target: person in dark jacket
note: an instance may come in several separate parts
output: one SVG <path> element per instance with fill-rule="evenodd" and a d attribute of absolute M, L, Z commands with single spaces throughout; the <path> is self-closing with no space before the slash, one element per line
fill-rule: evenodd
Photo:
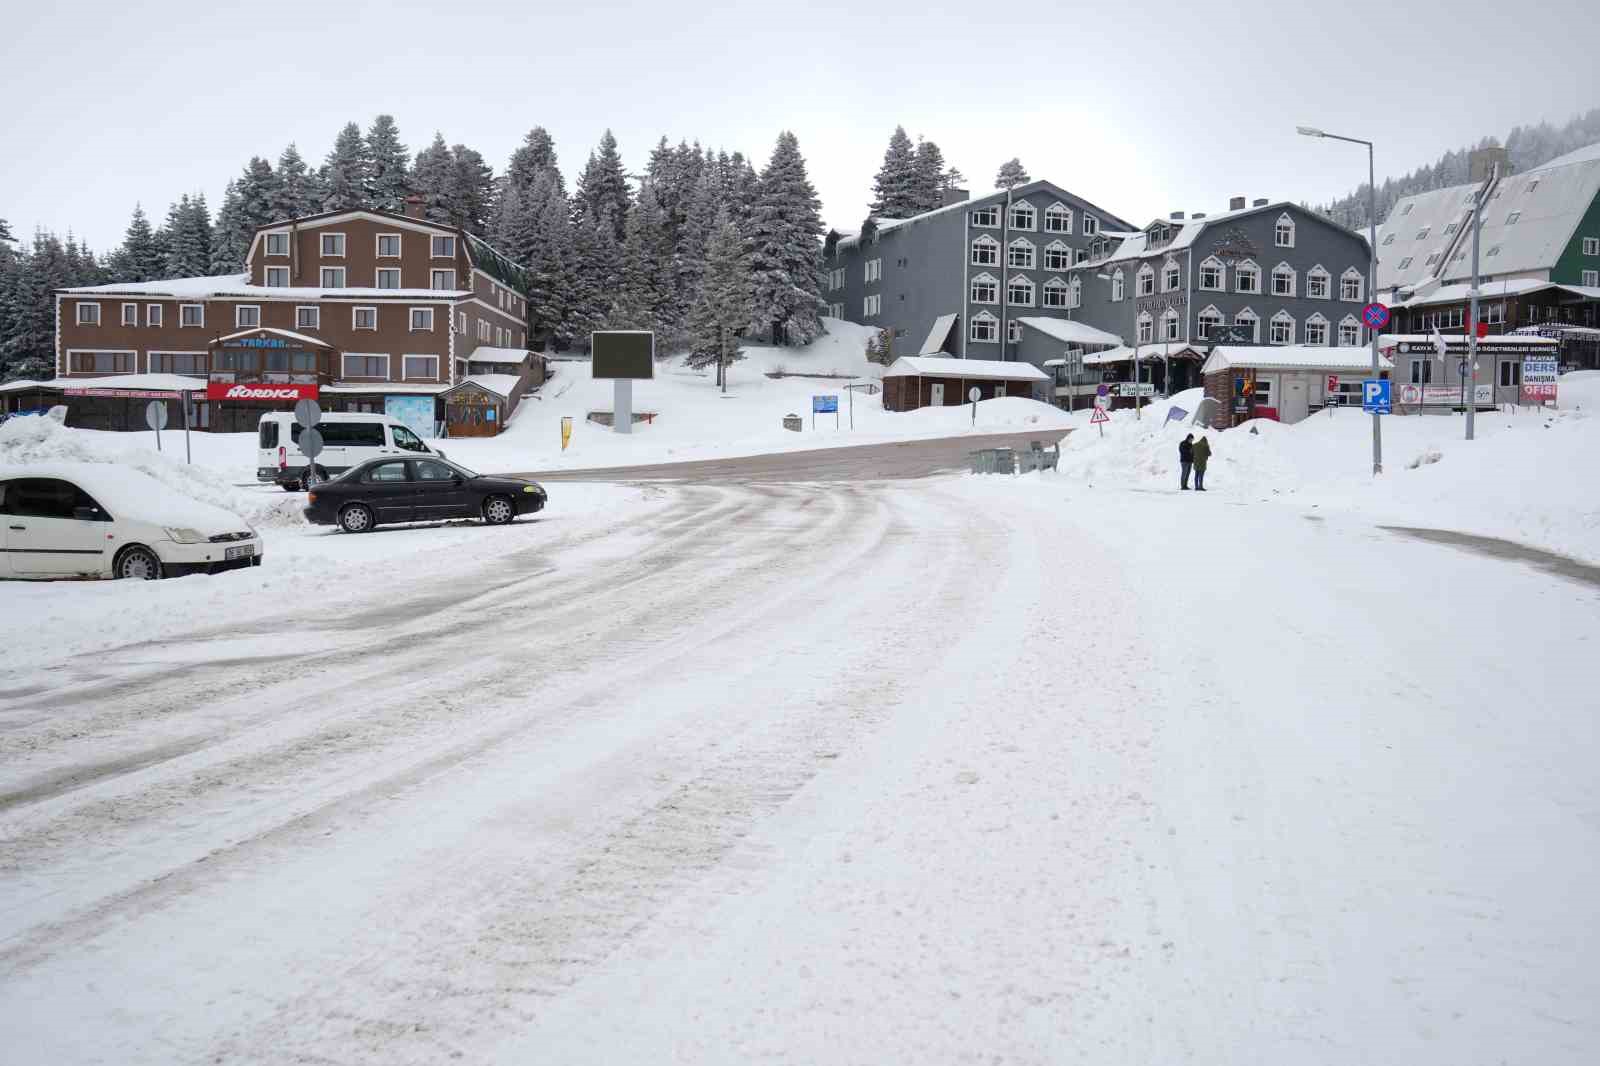
<path fill-rule="evenodd" d="M 1202 434 L 1200 438 L 1194 442 L 1192 450 L 1196 491 L 1205 491 L 1204 484 L 1204 477 L 1211 450 L 1208 440 Z"/>
<path fill-rule="evenodd" d="M 1180 487 L 1182 491 L 1190 489 L 1189 482 L 1193 460 L 1193 433 L 1187 435 L 1178 445 L 1181 472 Z"/>

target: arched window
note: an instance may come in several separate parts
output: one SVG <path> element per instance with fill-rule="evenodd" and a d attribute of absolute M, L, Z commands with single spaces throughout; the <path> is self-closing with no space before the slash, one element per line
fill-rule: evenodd
<path fill-rule="evenodd" d="M 972 241 L 971 248 L 971 262 L 975 265 L 997 265 L 999 256 L 999 242 L 986 235 L 982 235 Z"/>
<path fill-rule="evenodd" d="M 1225 275 L 1225 270 L 1223 262 L 1215 256 L 1211 256 L 1202 261 L 1200 265 L 1198 282 L 1200 290 L 1213 291 L 1223 291 L 1225 287 L 1224 279 Z"/>
<path fill-rule="evenodd" d="M 1116 268 L 1111 277 L 1111 300 L 1118 303 L 1125 298 L 1125 277 L 1121 268 Z"/>
<path fill-rule="evenodd" d="M 1034 207 L 1026 201 L 1017 201 L 1011 205 L 1009 219 L 1009 228 L 1016 230 L 1034 230 L 1036 226 L 1036 212 Z"/>
<path fill-rule="evenodd" d="M 1213 304 L 1205 308 L 1197 317 L 1197 340 L 1208 340 L 1214 331 L 1223 325 L 1223 316 Z"/>
<path fill-rule="evenodd" d="M 1331 298 L 1331 275 L 1319 264 L 1307 271 L 1307 297 L 1326 300 Z"/>
<path fill-rule="evenodd" d="M 1240 262 L 1234 268 L 1236 291 L 1243 293 L 1261 293 L 1261 274 L 1259 266 L 1253 261 L 1248 259 Z"/>
<path fill-rule="evenodd" d="M 1249 331 L 1251 343 L 1259 343 L 1259 317 L 1248 307 L 1235 313 L 1233 324 Z"/>
<path fill-rule="evenodd" d="M 1338 328 L 1339 346 L 1359 346 L 1361 342 L 1361 325 L 1354 315 L 1347 315 L 1341 321 Z"/>
<path fill-rule="evenodd" d="M 1286 311 L 1278 311 L 1270 321 L 1270 343 L 1277 345 L 1293 344 L 1295 339 L 1295 318 Z"/>
<path fill-rule="evenodd" d="M 1321 313 L 1315 313 L 1306 320 L 1304 343 L 1308 345 L 1326 346 L 1329 342 L 1329 322 Z"/>
<path fill-rule="evenodd" d="M 1297 273 L 1287 262 L 1281 262 L 1272 270 L 1272 294 L 1276 296 L 1291 297 L 1296 296 Z"/>
<path fill-rule="evenodd" d="M 1139 268 L 1136 277 L 1136 295 L 1145 296 L 1153 294 L 1155 281 L 1153 268 L 1147 263 Z"/>
<path fill-rule="evenodd" d="M 1138 343 L 1150 343 L 1153 339 L 1153 320 L 1149 312 L 1141 312 L 1137 318 L 1137 330 L 1136 335 Z"/>
<path fill-rule="evenodd" d="M 1341 300 L 1352 302 L 1362 302 L 1364 293 L 1364 276 L 1361 271 L 1354 267 L 1350 267 L 1341 276 Z"/>
<path fill-rule="evenodd" d="M 1042 290 L 1042 306 L 1048 308 L 1065 308 L 1069 306 L 1069 285 L 1060 278 L 1051 278 L 1044 283 Z"/>
<path fill-rule="evenodd" d="M 969 337 L 972 342 L 983 343 L 996 343 L 998 336 L 998 318 L 986 311 L 982 311 L 971 317 Z"/>
<path fill-rule="evenodd" d="M 1007 340 L 1012 343 L 1019 343 L 1022 339 L 1023 327 L 1021 321 L 1013 318 L 1007 321 Z"/>
<path fill-rule="evenodd" d="M 1180 318 L 1176 309 L 1170 308 L 1161 316 L 1161 336 L 1163 340 L 1170 341 L 1178 340 L 1180 336 Z"/>
<path fill-rule="evenodd" d="M 1044 228 L 1046 232 L 1069 234 L 1073 233 L 1073 213 L 1071 209 L 1058 201 L 1046 209 L 1044 216 Z"/>
<path fill-rule="evenodd" d="M 1275 227 L 1275 246 L 1282 248 L 1293 248 L 1295 244 L 1295 223 L 1289 214 L 1285 213 L 1278 218 Z"/>
<path fill-rule="evenodd" d="M 1070 267 L 1074 263 L 1073 250 L 1061 240 L 1055 240 L 1046 246 L 1044 253 L 1044 269 L 1049 270 L 1064 270 Z"/>
<path fill-rule="evenodd" d="M 1162 274 L 1162 291 L 1167 292 L 1176 291 L 1180 286 L 1180 280 L 1181 272 L 1178 264 L 1173 258 L 1169 258 L 1163 263 Z"/>
<path fill-rule="evenodd" d="M 1098 217 L 1085 211 L 1082 218 L 1082 226 L 1081 233 L 1086 236 L 1093 236 L 1099 233 L 1099 221 Z"/>
<path fill-rule="evenodd" d="M 999 280 L 989 273 L 985 272 L 971 278 L 971 302 L 977 304 L 999 304 Z"/>
<path fill-rule="evenodd" d="M 1008 249 L 1007 266 L 1014 268 L 1031 269 L 1035 267 L 1036 251 L 1035 244 L 1024 238 L 1017 238 L 1010 243 Z"/>
<path fill-rule="evenodd" d="M 1015 275 L 1007 282 L 1007 302 L 1013 306 L 1030 307 L 1034 305 L 1034 283 L 1024 275 Z"/>
<path fill-rule="evenodd" d="M 1074 276 L 1070 285 L 1070 293 L 1069 306 L 1073 308 L 1078 308 L 1082 306 L 1082 300 L 1083 282 L 1081 276 Z"/>

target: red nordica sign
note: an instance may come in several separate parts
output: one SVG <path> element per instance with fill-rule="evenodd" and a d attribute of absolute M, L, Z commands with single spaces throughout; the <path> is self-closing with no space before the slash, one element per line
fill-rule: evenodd
<path fill-rule="evenodd" d="M 207 399 L 211 401 L 256 402 L 291 402 L 303 399 L 318 399 L 318 385 L 314 383 L 263 383 L 255 384 L 212 381 L 207 385 Z"/>

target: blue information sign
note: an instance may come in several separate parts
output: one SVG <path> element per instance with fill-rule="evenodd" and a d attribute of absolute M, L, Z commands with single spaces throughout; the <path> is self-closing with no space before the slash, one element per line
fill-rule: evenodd
<path fill-rule="evenodd" d="M 838 413 L 838 395 L 813 395 L 813 413 Z"/>
<path fill-rule="evenodd" d="M 1384 379 L 1364 379 L 1362 388 L 1363 408 L 1367 413 L 1378 414 L 1392 414 L 1391 389 L 1391 381 Z"/>

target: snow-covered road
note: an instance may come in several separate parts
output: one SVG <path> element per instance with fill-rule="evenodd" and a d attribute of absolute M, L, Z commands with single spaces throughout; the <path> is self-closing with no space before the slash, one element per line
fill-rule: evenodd
<path fill-rule="evenodd" d="M 1195 494 L 1083 491 L 1058 480 L 944 477 L 911 482 L 652 486 L 608 524 L 539 537 L 507 555 L 440 552 L 419 581 L 344 583 L 333 601 L 272 601 L 225 627 L 177 609 L 162 639 L 41 664 L 0 695 L 0 1021 L 6 1062 L 816 1062 L 1581 1063 L 1600 1045 L 1600 792 L 1590 670 L 1600 638 L 1600 597 L 1591 586 L 1363 525 Z"/>

